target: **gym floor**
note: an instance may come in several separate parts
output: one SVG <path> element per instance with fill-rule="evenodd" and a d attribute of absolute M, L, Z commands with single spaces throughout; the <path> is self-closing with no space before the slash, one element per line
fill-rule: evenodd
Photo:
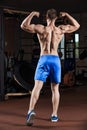
<path fill-rule="evenodd" d="M 52 110 L 51 97 L 51 93 L 50 89 L 46 89 L 44 88 L 42 93 L 41 94 L 35 109 L 36 115 L 35 121 L 33 126 L 32 127 L 28 126 L 26 126 L 26 115 L 27 113 L 30 96 L 30 95 L 18 97 L 9 97 L 9 99 L 4 101 L 0 102 L 0 130 L 50 130 L 87 130 L 87 89 L 86 85 L 84 86 L 74 86 L 73 88 L 61 89 L 60 87 L 60 95 L 61 95 L 59 108 L 58 112 L 59 120 L 57 123 L 52 123 L 50 120 L 50 118 Z M 46 87 L 45 85 L 44 87 Z"/>

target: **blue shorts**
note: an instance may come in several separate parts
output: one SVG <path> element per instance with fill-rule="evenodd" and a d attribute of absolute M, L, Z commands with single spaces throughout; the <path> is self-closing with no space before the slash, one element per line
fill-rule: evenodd
<path fill-rule="evenodd" d="M 50 78 L 50 82 L 53 83 L 60 83 L 61 81 L 61 67 L 60 60 L 59 56 L 51 55 L 42 55 L 39 60 L 37 66 L 34 79 L 36 80 L 40 80 L 44 82 L 46 82 L 47 77 L 49 76 Z"/>

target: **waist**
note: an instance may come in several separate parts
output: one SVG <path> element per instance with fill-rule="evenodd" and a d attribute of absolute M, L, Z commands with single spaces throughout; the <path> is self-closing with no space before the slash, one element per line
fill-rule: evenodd
<path fill-rule="evenodd" d="M 56 50 L 46 51 L 42 50 L 40 54 L 41 56 L 44 55 L 54 55 L 58 56 L 58 52 Z"/>
<path fill-rule="evenodd" d="M 39 59 L 39 61 L 43 61 L 43 63 L 45 62 L 49 63 L 47 62 L 54 62 L 60 60 L 60 59 L 58 55 L 41 55 Z"/>
<path fill-rule="evenodd" d="M 45 55 L 40 55 L 40 57 L 47 57 L 47 58 L 51 57 L 56 58 L 54 57 L 59 58 L 59 55 L 55 55 L 49 54 L 43 54 Z"/>

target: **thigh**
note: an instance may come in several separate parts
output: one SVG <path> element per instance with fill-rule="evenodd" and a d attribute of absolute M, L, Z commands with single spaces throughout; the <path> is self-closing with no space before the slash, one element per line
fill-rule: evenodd
<path fill-rule="evenodd" d="M 56 84 L 61 82 L 61 68 L 60 61 L 59 63 L 55 63 L 52 67 L 51 70 L 52 70 L 50 75 L 51 83 L 56 83 Z"/>

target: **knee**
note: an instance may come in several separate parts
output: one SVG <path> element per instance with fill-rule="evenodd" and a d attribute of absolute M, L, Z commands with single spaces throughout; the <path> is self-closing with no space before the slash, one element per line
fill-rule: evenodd
<path fill-rule="evenodd" d="M 54 92 L 58 92 L 59 90 L 59 86 L 57 85 L 52 85 L 51 89 L 53 93 Z"/>

